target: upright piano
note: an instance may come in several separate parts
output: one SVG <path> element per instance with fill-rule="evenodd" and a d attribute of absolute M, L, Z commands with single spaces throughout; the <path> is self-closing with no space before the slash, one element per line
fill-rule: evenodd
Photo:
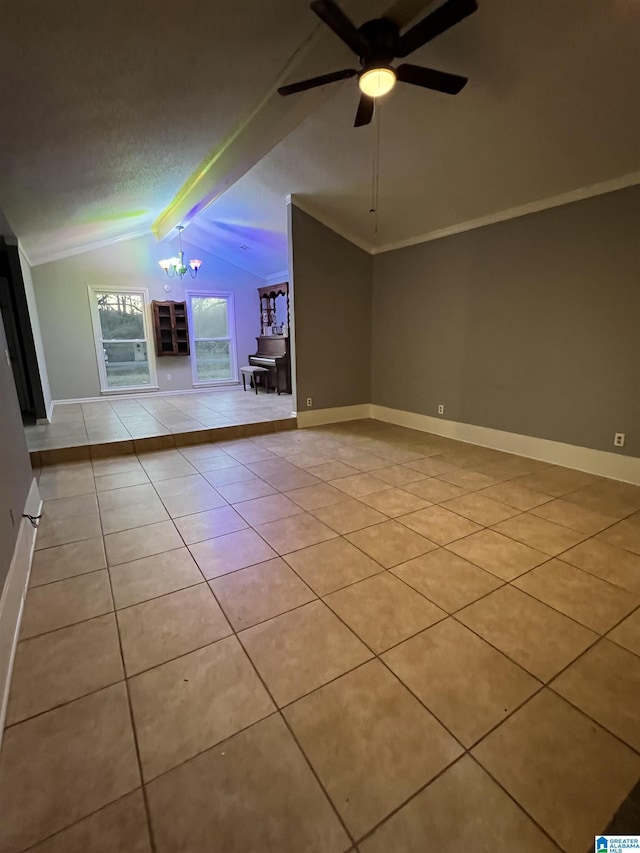
<path fill-rule="evenodd" d="M 256 338 L 258 347 L 257 352 L 249 357 L 249 365 L 264 367 L 270 370 L 269 379 L 270 386 L 276 388 L 278 394 L 283 392 L 291 394 L 291 375 L 289 345 L 289 337 L 277 335 L 269 336 L 262 335 Z"/>
<path fill-rule="evenodd" d="M 288 330 L 289 326 L 289 296 L 288 281 L 258 288 L 260 311 L 260 321 L 261 335 L 256 338 L 258 349 L 254 355 L 249 356 L 249 364 L 253 366 L 265 367 L 269 369 L 269 384 L 279 392 L 291 393 L 291 371 Z M 284 302 L 284 308 L 280 308 L 280 321 L 277 316 L 277 301 L 280 296 Z M 286 312 L 286 322 L 283 316 Z"/>

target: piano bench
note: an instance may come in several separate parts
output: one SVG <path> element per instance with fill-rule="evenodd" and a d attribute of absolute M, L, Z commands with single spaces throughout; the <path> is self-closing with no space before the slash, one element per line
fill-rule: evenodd
<path fill-rule="evenodd" d="M 240 368 L 240 371 L 242 375 L 243 387 L 244 391 L 246 391 L 246 376 L 249 375 L 254 387 L 257 396 L 258 391 L 258 384 L 257 379 L 261 376 L 261 384 L 265 387 L 267 394 L 269 391 L 269 372 L 268 368 L 256 366 L 245 366 Z"/>

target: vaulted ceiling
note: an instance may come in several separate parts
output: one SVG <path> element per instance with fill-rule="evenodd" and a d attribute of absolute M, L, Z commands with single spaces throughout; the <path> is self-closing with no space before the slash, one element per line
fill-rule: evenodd
<path fill-rule="evenodd" d="M 0 204 L 33 263 L 154 228 L 163 239 L 179 221 L 189 225 L 184 240 L 264 276 L 286 267 L 285 195 L 291 193 L 313 212 L 365 246 L 380 249 L 581 188 L 622 179 L 632 182 L 640 167 L 640 0 L 539 0 L 527 4 L 504 0 L 481 0 L 475 14 L 413 55 L 410 61 L 467 75 L 471 82 L 456 98 L 400 85 L 380 104 L 380 187 L 377 217 L 369 213 L 377 125 L 353 129 L 358 84 L 353 80 L 283 100 L 273 93 L 278 83 L 351 65 L 351 53 L 310 13 L 306 0 L 248 0 L 220 3 L 112 0 L 104 4 L 75 0 L 0 0 Z M 385 11 L 392 0 L 354 0 L 342 4 L 358 24 Z M 404 21 L 432 6 L 423 0 L 399 0 Z"/>

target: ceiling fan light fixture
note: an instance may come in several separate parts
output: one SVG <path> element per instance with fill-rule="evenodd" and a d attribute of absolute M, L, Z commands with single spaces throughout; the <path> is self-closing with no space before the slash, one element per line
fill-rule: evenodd
<path fill-rule="evenodd" d="M 390 92 L 395 86 L 397 78 L 395 70 L 389 66 L 379 66 L 364 70 L 359 76 L 358 85 L 363 94 L 373 98 L 378 98 L 383 96 Z"/>

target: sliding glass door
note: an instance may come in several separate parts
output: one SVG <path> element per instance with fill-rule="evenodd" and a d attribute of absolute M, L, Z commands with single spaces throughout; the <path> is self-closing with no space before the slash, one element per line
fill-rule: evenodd
<path fill-rule="evenodd" d="M 149 356 L 150 351 L 146 293 L 142 290 L 111 290 L 90 288 L 89 292 L 101 388 L 102 392 L 124 390 L 148 389 L 156 385 L 155 366 Z"/>
<path fill-rule="evenodd" d="M 190 309 L 190 328 L 193 380 L 194 384 L 213 384 L 237 381 L 237 373 L 234 312 L 233 307 L 233 295 L 229 293 L 202 293 L 190 292 L 188 296 Z"/>

